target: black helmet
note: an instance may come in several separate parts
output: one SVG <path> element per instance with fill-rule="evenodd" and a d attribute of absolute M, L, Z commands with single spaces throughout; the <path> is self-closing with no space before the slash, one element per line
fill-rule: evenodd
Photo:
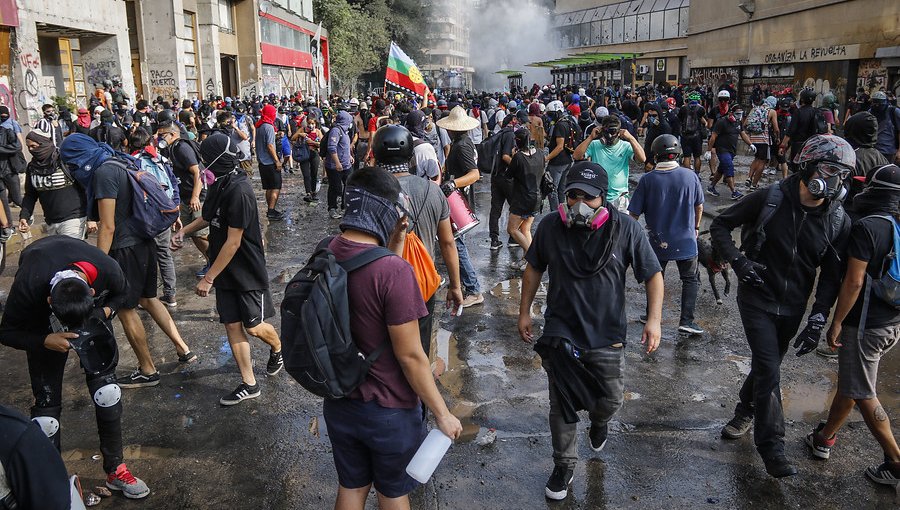
<path fill-rule="evenodd" d="M 810 88 L 805 88 L 800 92 L 799 102 L 802 104 L 812 104 L 815 100 L 817 96 L 816 92 Z"/>
<path fill-rule="evenodd" d="M 655 138 L 651 146 L 651 151 L 656 162 L 673 161 L 677 160 L 682 155 L 682 148 L 677 138 L 670 134 L 663 134 Z"/>
<path fill-rule="evenodd" d="M 409 163 L 413 155 L 413 142 L 411 133 L 404 127 L 397 125 L 387 125 L 378 129 L 373 137 L 372 144 L 373 154 L 377 164 L 388 165 L 394 164 Z"/>
<path fill-rule="evenodd" d="M 159 125 L 170 124 L 175 121 L 175 113 L 170 109 L 164 109 L 157 113 L 157 122 Z"/>

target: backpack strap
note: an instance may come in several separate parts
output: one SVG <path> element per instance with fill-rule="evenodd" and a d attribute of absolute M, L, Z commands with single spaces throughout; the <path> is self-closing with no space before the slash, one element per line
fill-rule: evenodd
<path fill-rule="evenodd" d="M 366 265 L 377 260 L 388 256 L 395 255 L 392 251 L 384 247 L 377 246 L 339 263 L 344 270 L 349 273 L 361 268 Z"/>
<path fill-rule="evenodd" d="M 860 341 L 864 338 L 865 328 L 869 305 L 872 286 L 874 281 L 872 277 L 866 271 L 866 289 L 863 295 L 863 303 L 860 314 L 860 319 L 857 332 L 857 340 Z M 885 219 L 885 220 L 890 222 L 892 226 L 895 226 L 894 218 L 884 215 L 871 215 L 861 219 L 864 219 L 872 217 Z M 892 260 L 896 255 L 892 244 L 891 252 L 886 259 Z M 884 273 L 883 267 L 879 279 Z"/>
<path fill-rule="evenodd" d="M 762 209 L 759 214 L 753 231 L 754 237 L 754 241 L 750 251 L 747 252 L 751 259 L 758 255 L 766 240 L 765 227 L 772 218 L 783 200 L 784 196 L 783 192 L 778 184 L 774 184 L 768 188 L 766 198 Z"/>

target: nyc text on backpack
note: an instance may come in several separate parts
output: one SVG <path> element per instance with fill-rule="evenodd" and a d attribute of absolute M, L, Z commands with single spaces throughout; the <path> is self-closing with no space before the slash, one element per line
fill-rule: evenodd
<path fill-rule="evenodd" d="M 179 216 L 179 208 L 153 174 L 139 167 L 135 159 L 109 158 L 105 163 L 112 163 L 125 171 L 131 184 L 132 196 L 131 211 L 127 222 L 136 235 L 145 239 L 152 239 L 173 225 Z"/>
<path fill-rule="evenodd" d="M 387 341 L 368 354 L 361 352 L 351 337 L 348 291 L 348 274 L 378 259 L 394 255 L 391 251 L 383 247 L 375 247 L 340 263 L 327 247 L 332 238 L 325 238 L 307 263 L 288 283 L 281 306 L 283 351 L 286 371 L 303 387 L 317 396 L 331 399 L 346 398 L 364 381 L 372 365 L 387 347 Z"/>
<path fill-rule="evenodd" d="M 756 135 L 761 134 L 765 131 L 767 122 L 768 110 L 762 106 L 757 106 L 752 109 L 749 116 L 748 116 L 746 128 L 748 133 Z"/>

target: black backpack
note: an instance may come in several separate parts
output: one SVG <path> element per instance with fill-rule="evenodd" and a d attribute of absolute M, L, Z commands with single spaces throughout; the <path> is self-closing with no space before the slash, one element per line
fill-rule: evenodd
<path fill-rule="evenodd" d="M 493 132 L 497 124 L 497 114 L 499 110 L 499 108 L 494 110 L 494 111 L 490 116 L 487 123 L 487 127 L 489 132 Z"/>
<path fill-rule="evenodd" d="M 338 126 L 334 126 L 334 127 L 324 134 L 321 141 L 319 147 L 319 155 L 323 162 L 329 157 L 328 150 L 328 144 L 329 138 L 335 130 L 342 129 Z"/>
<path fill-rule="evenodd" d="M 326 238 L 317 248 L 306 264 L 288 283 L 281 306 L 283 350 L 285 369 L 300 385 L 317 396 L 331 399 L 346 398 L 364 381 L 370 368 L 387 346 L 387 341 L 368 354 L 361 352 L 351 337 L 347 274 L 381 258 L 396 255 L 385 247 L 375 247 L 343 262 L 338 262 L 327 246 L 332 238 Z"/>

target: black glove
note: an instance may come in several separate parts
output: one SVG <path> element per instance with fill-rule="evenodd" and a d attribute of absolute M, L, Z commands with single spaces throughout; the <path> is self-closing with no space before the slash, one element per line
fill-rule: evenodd
<path fill-rule="evenodd" d="M 731 262 L 732 267 L 741 282 L 756 287 L 760 287 L 765 283 L 759 275 L 757 271 L 764 271 L 767 267 L 749 259 L 742 255 Z"/>
<path fill-rule="evenodd" d="M 457 188 L 455 181 L 451 179 L 441 184 L 441 189 L 445 196 L 450 196 Z"/>
<path fill-rule="evenodd" d="M 826 324 L 826 318 L 824 314 L 820 312 L 812 314 L 808 317 L 807 324 L 803 331 L 797 337 L 794 343 L 794 348 L 798 349 L 796 353 L 798 357 L 809 353 L 816 349 Z"/>

